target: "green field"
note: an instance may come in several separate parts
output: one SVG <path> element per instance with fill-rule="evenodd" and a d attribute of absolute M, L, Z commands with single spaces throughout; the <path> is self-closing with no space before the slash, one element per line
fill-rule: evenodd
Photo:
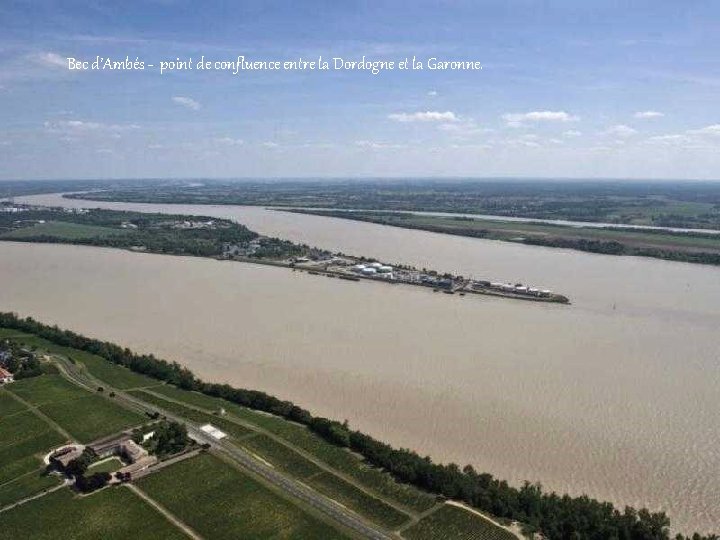
<path fill-rule="evenodd" d="M 440 538 L 450 540 L 517 540 L 513 534 L 492 524 L 492 523 L 477 515 L 458 507 L 446 504 L 441 508 L 427 516 L 417 523 L 403 532 L 402 536 L 410 540 L 435 540 Z"/>
<path fill-rule="evenodd" d="M 48 237 L 72 240 L 111 236 L 125 234 L 125 229 L 118 229 L 59 221 L 49 221 L 45 223 L 40 223 L 27 227 L 22 227 L 0 235 L 1 239 L 26 239 L 42 237 Z"/>
<path fill-rule="evenodd" d="M 0 540 L 55 540 L 63 538 L 77 540 L 179 540 L 188 538 L 155 510 L 125 487 L 105 489 L 88 497 L 77 497 L 68 489 L 63 489 L 3 513 L 0 528 Z"/>
<path fill-rule="evenodd" d="M 258 435 L 241 442 L 242 446 L 251 452 L 261 457 L 272 464 L 276 468 L 285 472 L 302 480 L 323 471 L 319 467 L 293 450 L 283 445 L 264 435 Z"/>
<path fill-rule="evenodd" d="M 47 423 L 29 410 L 4 417 L 0 419 L 0 484 L 4 484 L 20 476 L 36 470 L 42 466 L 41 457 L 48 451 L 64 442 L 65 438 Z"/>
<path fill-rule="evenodd" d="M 27 410 L 27 409 L 21 402 L 16 399 L 6 390 L 0 387 L 0 420 L 11 415 Z"/>
<path fill-rule="evenodd" d="M 140 488 L 202 536 L 216 540 L 258 539 L 265 538 L 300 539 L 318 539 L 345 538 L 342 533 L 314 517 L 236 469 L 210 454 L 203 454 L 197 457 L 183 461 L 156 473 L 143 478 L 137 483 Z"/>
<path fill-rule="evenodd" d="M 0 485 L 0 508 L 20 500 L 26 497 L 40 493 L 42 491 L 58 485 L 62 482 L 61 476 L 53 475 L 44 475 L 44 468 L 33 472 L 26 474 L 6 483 Z"/>
<path fill-rule="evenodd" d="M 349 476 L 365 487 L 386 498 L 415 511 L 422 512 L 435 505 L 438 498 L 408 485 L 396 482 L 390 475 L 367 465 L 363 460 L 345 449 L 332 445 L 302 426 L 272 415 L 252 410 L 224 400 L 194 392 L 184 391 L 168 384 L 152 388 L 152 392 L 161 394 L 175 400 L 208 410 L 217 410 L 224 407 L 228 414 L 248 423 L 269 431 L 296 447 L 301 449 L 320 461 Z"/>
<path fill-rule="evenodd" d="M 91 375 L 118 389 L 141 387 L 160 384 L 157 380 L 136 373 L 127 368 L 118 365 L 98 356 L 77 349 L 60 346 L 42 338 L 27 334 L 19 334 L 8 329 L 0 329 L 0 332 L 5 331 L 9 337 L 13 337 L 15 341 L 29 348 L 65 357 L 76 363 L 82 363 Z M 0 338 L 4 337 L 1 332 Z"/>
<path fill-rule="evenodd" d="M 34 406 L 40 407 L 47 404 L 76 399 L 83 398 L 89 395 L 89 392 L 70 382 L 58 375 L 42 375 L 44 376 L 30 378 L 17 381 L 8 387 L 8 390 Z"/>
<path fill-rule="evenodd" d="M 69 382 L 58 375 L 44 375 L 19 381 L 11 386 L 10 391 L 36 406 L 44 414 L 50 418 L 80 442 L 88 442 L 144 422 L 147 418 L 120 406 L 100 395 L 91 393 Z"/>
<path fill-rule="evenodd" d="M 29 337 L 29 334 L 26 334 L 13 329 L 7 328 L 0 328 L 0 339 L 10 338 L 23 337 Z"/>
<path fill-rule="evenodd" d="M 362 515 L 374 522 L 390 529 L 396 528 L 409 520 L 409 516 L 397 510 L 378 499 L 367 494 L 341 478 L 326 472 L 308 479 L 307 483 L 321 493 Z"/>

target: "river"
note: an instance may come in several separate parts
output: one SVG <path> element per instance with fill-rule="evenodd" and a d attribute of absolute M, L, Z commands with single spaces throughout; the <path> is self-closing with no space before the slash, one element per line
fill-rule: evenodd
<path fill-rule="evenodd" d="M 552 289 L 571 298 L 571 306 L 532 303 L 487 297 L 438 295 L 429 290 L 372 283 L 354 283 L 256 265 L 75 246 L 0 243 L 0 307 L 184 363 L 205 378 L 265 390 L 401 446 L 409 447 L 439 460 L 470 464 L 513 482 L 540 481 L 549 488 L 668 512 L 678 530 L 717 531 L 720 515 L 720 271 L 713 267 L 631 257 L 615 257 L 445 235 L 331 218 L 272 211 L 256 207 L 114 203 L 63 199 L 56 194 L 17 198 L 21 202 L 71 207 L 96 207 L 204 215 L 236 219 L 256 231 L 335 250 L 495 280 L 518 281 Z"/>

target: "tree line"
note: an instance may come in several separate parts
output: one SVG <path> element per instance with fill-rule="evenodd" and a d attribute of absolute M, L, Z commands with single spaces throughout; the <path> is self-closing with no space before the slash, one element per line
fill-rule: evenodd
<path fill-rule="evenodd" d="M 361 432 L 349 429 L 348 424 L 317 416 L 289 401 L 283 400 L 260 391 L 235 388 L 230 385 L 204 382 L 180 364 L 159 359 L 152 355 L 138 354 L 114 344 L 90 338 L 11 313 L 0 313 L 0 326 L 34 334 L 60 345 L 86 351 L 133 370 L 188 390 L 196 391 L 253 409 L 267 412 L 304 425 L 330 443 L 350 449 L 362 455 L 368 463 L 387 471 L 398 480 L 445 497 L 460 500 L 498 517 L 520 521 L 530 531 L 537 531 L 550 540 L 670 540 L 669 520 L 665 513 L 627 507 L 619 509 L 610 503 L 598 501 L 586 496 L 574 497 L 544 491 L 539 484 L 526 483 L 518 489 L 488 473 L 478 472 L 470 465 L 461 468 L 455 464 L 439 464 L 408 449 L 397 449 Z M 697 533 L 689 537 L 678 534 L 676 540 L 720 540 L 717 535 L 701 535 Z"/>

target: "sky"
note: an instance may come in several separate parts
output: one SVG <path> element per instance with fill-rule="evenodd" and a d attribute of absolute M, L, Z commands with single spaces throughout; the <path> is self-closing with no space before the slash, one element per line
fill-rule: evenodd
<path fill-rule="evenodd" d="M 150 1 L 0 1 L 0 179 L 343 177 L 495 177 L 720 179 L 720 2 L 713 0 L 622 0 L 372 1 L 368 0 L 192 2 L 188 0 Z M 240 70 L 158 70 L 162 61 L 235 61 L 239 55 L 251 61 L 330 61 L 330 70 Z M 91 63 L 96 57 L 144 62 L 145 70 L 105 69 L 69 70 L 68 57 Z M 396 68 L 375 74 L 363 69 L 334 69 L 334 58 L 357 62 L 363 58 L 396 63 Z M 480 62 L 482 70 L 429 70 L 429 60 Z M 414 57 L 425 69 L 397 69 L 398 62 Z"/>

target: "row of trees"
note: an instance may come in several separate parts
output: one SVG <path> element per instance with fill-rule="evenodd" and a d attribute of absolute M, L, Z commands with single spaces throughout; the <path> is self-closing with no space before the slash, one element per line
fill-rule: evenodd
<path fill-rule="evenodd" d="M 0 326 L 33 333 L 60 345 L 80 349 L 103 357 L 110 361 L 185 389 L 197 391 L 257 410 L 268 412 L 305 425 L 311 430 L 333 444 L 349 448 L 363 456 L 371 464 L 389 472 L 398 480 L 446 497 L 460 500 L 497 516 L 522 522 L 531 530 L 539 531 L 550 540 L 609 540 L 670 540 L 669 520 L 665 514 L 630 508 L 619 510 L 609 503 L 597 501 L 586 496 L 576 497 L 544 492 L 540 485 L 527 483 L 518 489 L 488 473 L 478 473 L 471 465 L 461 468 L 455 464 L 439 464 L 408 449 L 396 449 L 358 431 L 351 430 L 347 424 L 315 416 L 299 406 L 259 391 L 234 388 L 228 385 L 203 382 L 182 366 L 147 355 L 139 355 L 113 344 L 89 338 L 10 313 L 0 313 Z M 717 535 L 702 536 L 697 534 L 690 537 L 676 535 L 677 540 L 719 540 Z"/>

